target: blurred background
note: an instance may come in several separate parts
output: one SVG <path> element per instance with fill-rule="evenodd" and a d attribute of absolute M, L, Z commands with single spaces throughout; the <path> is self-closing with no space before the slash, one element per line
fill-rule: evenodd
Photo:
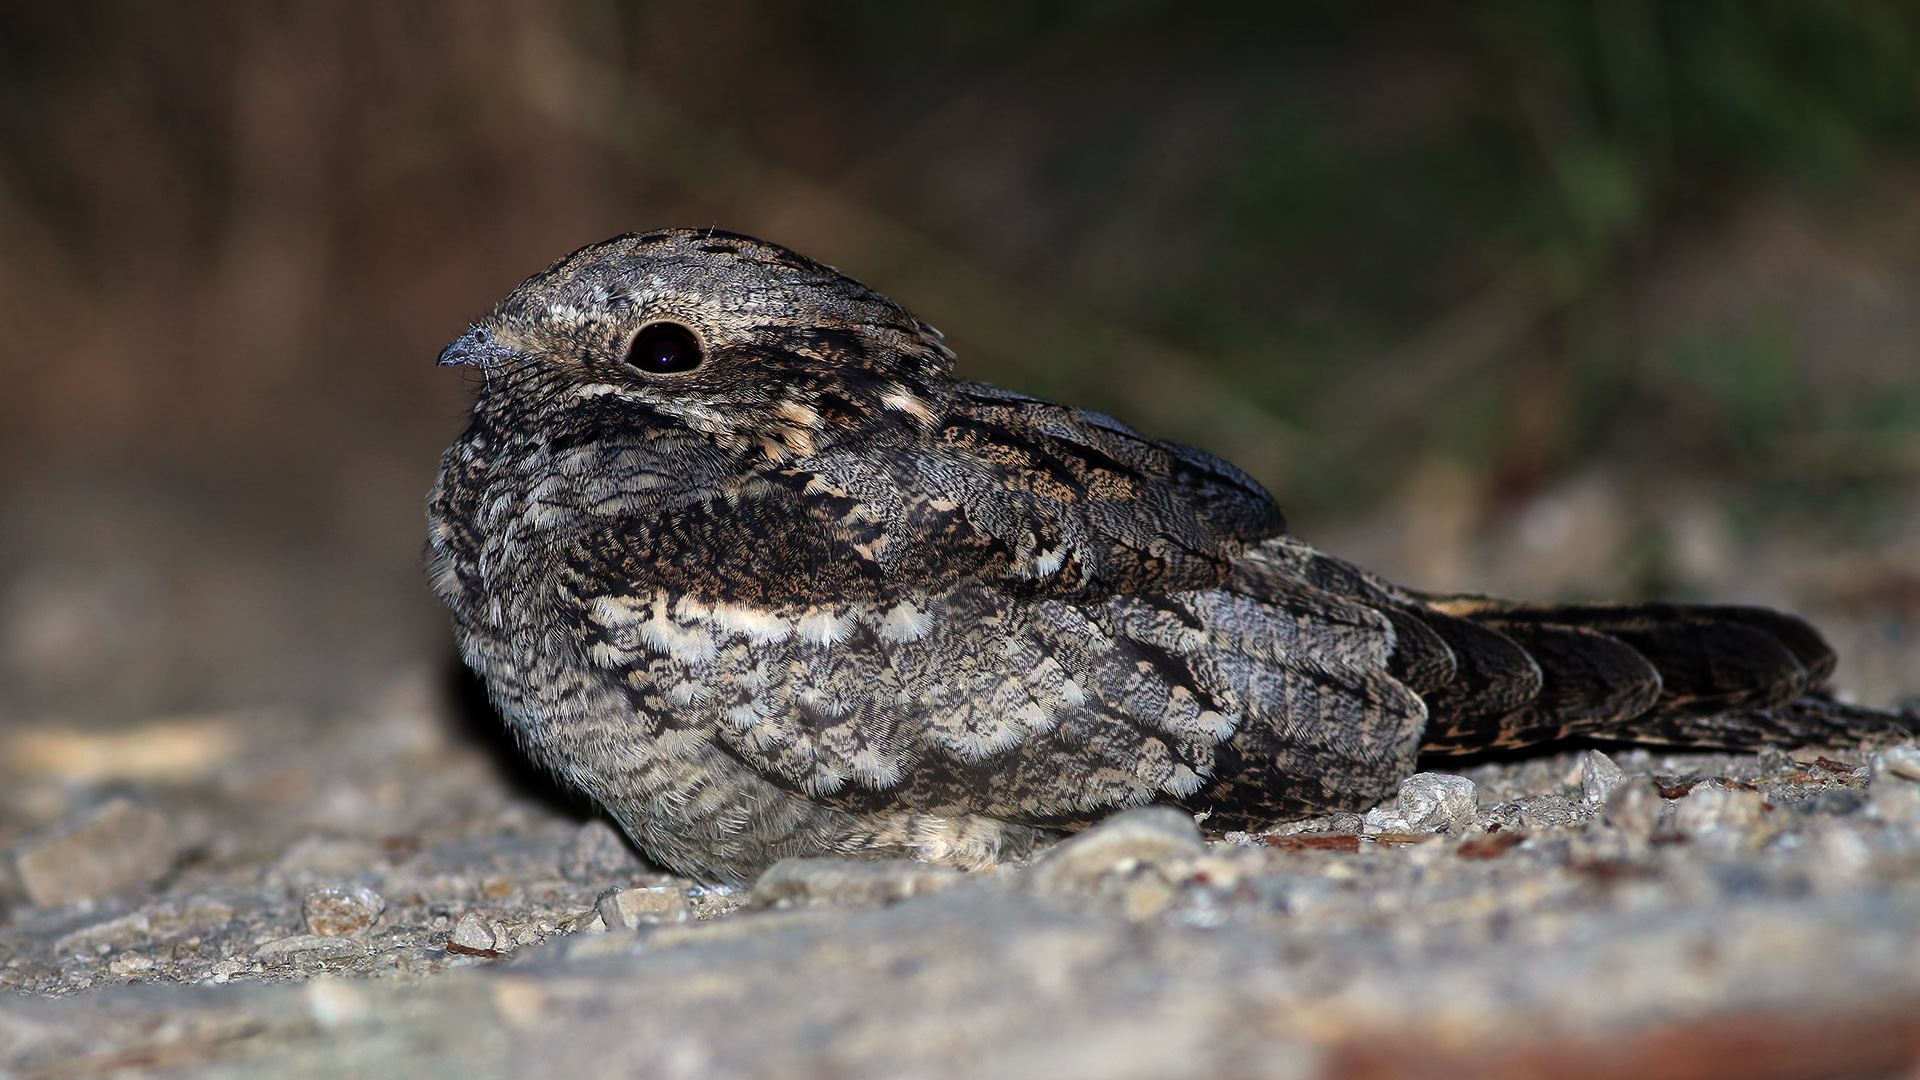
<path fill-rule="evenodd" d="M 1811 615 L 1843 649 L 1842 690 L 1879 706 L 1920 693 L 1920 7 L 1872 0 L 1491 0 L 1475 3 L 876 2 L 477 0 L 142 3 L 0 3 L 0 723 L 115 724 L 178 713 L 266 707 L 307 714 L 355 709 L 446 669 L 452 646 L 419 567 L 423 496 L 472 393 L 462 374 L 433 368 L 436 351 L 522 278 L 576 247 L 622 232 L 668 225 L 717 226 L 782 242 L 890 293 L 946 332 L 966 375 L 1110 411 L 1147 431 L 1220 451 L 1267 483 L 1302 536 L 1416 586 L 1572 598 L 1668 597 L 1775 603 Z"/>

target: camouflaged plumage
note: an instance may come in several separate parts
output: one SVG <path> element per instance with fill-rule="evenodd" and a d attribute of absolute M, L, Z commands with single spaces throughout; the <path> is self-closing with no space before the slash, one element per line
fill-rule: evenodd
<path fill-rule="evenodd" d="M 453 611 L 460 646 L 527 750 L 606 806 L 659 863 L 701 879 L 740 882 L 787 855 L 911 856 L 966 867 L 985 866 L 1124 807 L 1159 801 L 1206 812 L 1210 830 L 1248 828 L 1313 812 L 1361 808 L 1392 792 L 1422 752 L 1475 751 L 1589 732 L 1734 745 L 1827 729 L 1779 707 L 1825 677 L 1833 656 L 1803 622 L 1751 608 L 1544 608 L 1409 594 L 1289 538 L 1273 500 L 1237 468 L 1195 449 L 1146 438 L 1107 417 L 952 378 L 941 335 L 879 294 L 785 249 L 728 233 L 668 231 L 621 237 L 579 251 L 525 282 L 442 356 L 478 367 L 483 380 L 469 428 L 447 452 L 430 504 L 432 582 Z M 702 356 L 691 370 L 651 374 L 627 362 L 636 333 L 665 322 L 691 330 Z"/>

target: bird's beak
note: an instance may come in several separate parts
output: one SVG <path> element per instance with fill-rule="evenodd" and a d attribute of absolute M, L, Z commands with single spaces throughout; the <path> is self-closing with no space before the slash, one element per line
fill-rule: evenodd
<path fill-rule="evenodd" d="M 491 330 L 480 326 L 473 326 L 469 331 L 447 346 L 441 353 L 437 361 L 438 366 L 455 366 L 465 364 L 483 366 L 489 361 L 497 361 L 514 355 L 514 350 L 501 343 Z"/>

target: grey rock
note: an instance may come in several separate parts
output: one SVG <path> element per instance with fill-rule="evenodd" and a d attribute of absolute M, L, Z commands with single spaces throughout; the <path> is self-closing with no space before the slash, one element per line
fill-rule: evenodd
<path fill-rule="evenodd" d="M 625 948 L 577 955 L 573 942 L 537 950 L 521 965 L 471 969 L 419 982 L 383 979 L 338 986 L 235 985 L 215 995 L 180 987 L 89 994 L 55 1001 L 0 997 L 0 1067 L 31 1075 L 60 1075 L 48 1062 L 165 1060 L 176 1074 L 219 1077 L 787 1076 L 1095 1077 L 1164 1080 L 1193 1076 L 1333 1077 L 1342 1061 L 1388 1060 L 1392 1075 L 1497 1075 L 1507 1063 L 1559 1059 L 1590 1045 L 1623 1055 L 1695 1053 L 1724 1046 L 1729 1023 L 1751 1041 L 1785 1020 L 1791 1040 L 1832 1021 L 1832 1036 L 1863 1030 L 1847 1019 L 1909 1009 L 1920 990 L 1912 933 L 1920 908 L 1912 892 L 1755 901 L 1733 895 L 1646 911 L 1601 904 L 1575 920 L 1550 916 L 1524 936 L 1474 937 L 1475 926 L 1501 926 L 1527 913 L 1500 900 L 1512 883 L 1489 879 L 1485 909 L 1414 902 L 1394 911 L 1397 933 L 1380 933 L 1381 907 L 1338 902 L 1285 920 L 1228 924 L 1208 933 L 1082 914 L 1067 916 L 1012 889 L 958 889 L 921 903 L 746 917 L 765 926 L 751 936 L 690 933 L 667 945 L 602 934 Z M 1839 1052 L 1830 1039 L 1812 1049 L 1813 1076 Z M 1465 1023 L 1477 1036 L 1465 1050 L 1447 1035 Z M 1889 1065 L 1905 1065 L 1906 1044 L 1890 1037 Z M 1899 1075 L 1873 1057 L 1870 1075 Z M 1497 861 L 1469 863 L 1501 879 Z"/>
<path fill-rule="evenodd" d="M 42 840 L 18 847 L 14 861 L 22 886 L 33 903 L 42 907 L 58 907 L 82 901 L 97 899 L 154 882 L 170 868 L 176 852 L 176 836 L 167 818 L 155 810 L 123 798 L 113 800 L 73 826 Z"/>
<path fill-rule="evenodd" d="M 1364 831 L 1364 818 L 1361 814 L 1346 812 L 1337 812 L 1323 817 L 1324 825 L 1322 831 L 1333 833 L 1359 834 Z"/>
<path fill-rule="evenodd" d="M 606 930 L 633 929 L 643 925 L 683 923 L 693 918 L 684 889 L 672 886 L 656 886 L 609 890 L 600 896 L 596 904 L 597 912 Z"/>
<path fill-rule="evenodd" d="M 1750 829 L 1761 820 L 1763 798 L 1757 791 L 1715 783 L 1703 783 L 1694 786 L 1687 796 L 1675 801 L 1674 828 L 1689 834 L 1709 834 Z"/>
<path fill-rule="evenodd" d="M 769 869 L 754 886 L 749 902 L 753 907 L 777 907 L 884 904 L 940 892 L 964 880 L 964 875 L 954 869 L 910 860 L 860 861 L 797 858 L 782 860 Z"/>
<path fill-rule="evenodd" d="M 1650 777 L 1636 774 L 1617 783 L 1605 802 L 1602 815 L 1605 822 L 1633 840 L 1643 841 L 1651 837 L 1659 825 L 1665 804 Z"/>
<path fill-rule="evenodd" d="M 1852 820 L 1820 819 L 1810 828 L 1807 846 L 1812 882 L 1817 890 L 1829 893 L 1855 888 L 1872 866 L 1874 859 L 1872 847 Z"/>
<path fill-rule="evenodd" d="M 1597 750 L 1588 750 L 1580 757 L 1580 780 L 1583 801 L 1594 806 L 1603 805 L 1614 788 L 1621 780 L 1623 771 L 1607 754 Z"/>
<path fill-rule="evenodd" d="M 1581 823 L 1586 816 L 1586 807 L 1557 794 L 1541 794 L 1516 800 L 1519 827 L 1530 829 L 1555 828 L 1569 828 Z"/>
<path fill-rule="evenodd" d="M 342 960 L 365 956 L 370 950 L 366 943 L 354 937 L 307 934 L 276 939 L 260 945 L 254 952 L 255 959 L 269 966 L 288 964 L 303 961 Z"/>
<path fill-rule="evenodd" d="M 234 916 L 234 910 L 229 904 L 213 898 L 196 897 L 181 901 L 155 904 L 131 913 L 69 932 L 55 941 L 54 950 L 57 954 L 98 953 L 214 931 L 226 925 Z"/>
<path fill-rule="evenodd" d="M 313 890 L 307 894 L 302 905 L 303 916 L 310 932 L 316 935 L 333 936 L 362 932 L 372 927 L 386 907 L 386 901 L 373 889 L 356 885 L 335 885 Z"/>
<path fill-rule="evenodd" d="M 1859 811 L 1868 804 L 1867 797 L 1860 792 L 1843 788 L 1832 788 L 1818 793 L 1800 802 L 1808 812 L 1823 816 L 1846 817 Z"/>
<path fill-rule="evenodd" d="M 1873 778 L 1877 780 L 1884 776 L 1893 777 L 1912 782 L 1920 782 L 1920 749 L 1913 746 L 1898 746 L 1889 748 L 1872 756 L 1870 763 Z"/>
<path fill-rule="evenodd" d="M 145 909 L 151 935 L 158 941 L 218 931 L 235 918 L 234 906 L 219 898 L 208 896 L 191 896 L 183 900 L 156 904 Z"/>
<path fill-rule="evenodd" d="M 448 944 L 467 950 L 478 952 L 502 951 L 494 926 L 485 918 L 477 913 L 467 913 L 455 922 Z M 511 941 L 506 946 L 511 949 Z"/>
<path fill-rule="evenodd" d="M 1753 781 L 1779 809 L 1740 829 L 1736 794 L 1686 843 L 1654 845 L 1686 799 L 1663 801 L 1644 776 L 1622 780 L 1598 808 L 1579 797 L 1579 754 L 1470 771 L 1486 807 L 1472 841 L 1378 842 L 1334 834 L 1330 815 L 1204 849 L 1181 817 L 1122 821 L 1131 840 L 1048 897 L 1028 887 L 1034 865 L 958 877 L 958 886 L 896 904 L 849 887 L 844 863 L 796 876 L 820 902 L 736 912 L 745 897 L 645 874 L 574 884 L 555 871 L 582 834 L 581 822 L 516 799 L 469 766 L 401 761 L 362 788 L 432 796 L 349 830 L 315 814 L 335 785 L 305 784 L 309 800 L 277 804 L 241 787 L 227 810 L 205 793 L 142 792 L 212 857 L 178 864 L 148 903 L 124 897 L 60 909 L 17 908 L 0 928 L 0 1075 L 65 1075 L 152 1061 L 166 1075 L 330 1077 L 655 1076 L 1041 1076 L 1334 1075 L 1357 1053 L 1401 1064 L 1397 1074 L 1495 1075 L 1512 1060 L 1563 1060 L 1568 1047 L 1617 1045 L 1636 1054 L 1696 1022 L 1765 1034 L 1802 1016 L 1832 1045 L 1871 1045 L 1849 1019 L 1920 1006 L 1920 828 L 1864 813 L 1899 778 L 1884 763 L 1871 785 L 1816 764 L 1762 776 L 1749 755 L 1618 754 L 1627 771 L 1685 777 L 1703 809 Z M 330 883 L 367 884 L 385 897 L 386 910 L 365 934 L 305 935 L 301 898 Z M 679 886 L 695 919 L 592 934 L 606 886 Z M 1528 831 L 1521 822 L 1554 812 L 1621 819 L 1637 783 L 1647 815 L 1638 841 L 1620 827 Z M 1492 1059 L 1450 1059 L 1460 1029 Z M 917 864 L 859 864 L 885 875 L 925 869 Z"/>
<path fill-rule="evenodd" d="M 1476 784 L 1465 776 L 1436 772 L 1420 772 L 1401 783 L 1396 808 L 1397 816 L 1407 825 L 1410 832 L 1462 832 L 1474 820 L 1478 807 Z"/>
<path fill-rule="evenodd" d="M 1361 832 L 1366 835 L 1375 835 L 1413 832 L 1412 827 L 1399 815 L 1397 807 L 1380 806 L 1370 809 L 1361 819 Z"/>
<path fill-rule="evenodd" d="M 1095 888 L 1103 876 L 1204 854 L 1207 847 L 1191 815 L 1171 807 L 1141 807 L 1121 813 L 1094 827 L 1065 840 L 1046 853 L 1028 872 L 1029 887 L 1042 894 L 1066 894 Z"/>
<path fill-rule="evenodd" d="M 117 976 L 125 976 L 145 974 L 154 971 L 157 965 L 152 957 L 142 953 L 131 952 L 118 955 L 109 962 L 108 969 L 109 974 Z"/>
<path fill-rule="evenodd" d="M 109 952 L 116 948 L 130 947 L 150 940 L 148 918 L 145 912 L 136 912 L 73 931 L 58 938 L 54 944 L 55 953 L 62 955 Z"/>
<path fill-rule="evenodd" d="M 1871 778 L 1868 792 L 1872 816 L 1892 822 L 1920 822 L 1920 750 L 1910 746 L 1889 748 L 1873 755 L 1870 761 Z"/>

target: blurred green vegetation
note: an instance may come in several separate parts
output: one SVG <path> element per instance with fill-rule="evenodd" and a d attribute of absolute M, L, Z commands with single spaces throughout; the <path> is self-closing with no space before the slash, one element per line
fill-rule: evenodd
<path fill-rule="evenodd" d="M 1741 480 L 1806 474 L 1816 482 L 1857 483 L 1892 464 L 1854 453 L 1845 477 L 1806 457 L 1825 441 L 1862 449 L 1865 432 L 1913 432 L 1914 352 L 1879 370 L 1828 380 L 1803 351 L 1796 311 L 1760 311 L 1750 323 L 1682 328 L 1673 341 L 1651 340 L 1634 315 L 1638 274 L 1670 252 L 1675 237 L 1713 228 L 1758 192 L 1780 193 L 1847 227 L 1888 169 L 1911 169 L 1920 120 L 1920 7 L 1885 3 L 1512 1 L 1469 4 L 970 4 L 907 13 L 863 2 L 786 12 L 789 31 L 824 51 L 858 98 L 887 103 L 885 122 L 911 128 L 971 81 L 1023 86 L 1056 115 L 1033 177 L 1057 202 L 1049 250 L 1021 250 L 1015 273 L 1076 286 L 1081 301 L 1150 335 L 1302 435 L 1270 458 L 1289 501 L 1309 509 L 1377 498 L 1423 453 L 1459 457 L 1517 497 L 1647 431 L 1649 412 L 1685 429 L 1663 448 Z M 995 365 L 996 376 L 1129 412 L 1126 394 L 1102 387 L 1097 351 L 1048 370 L 1043 355 Z M 1169 169 L 1168 126 L 1205 127 L 1225 113 L 1201 166 Z M 1075 262 L 1116 230 L 1139 248 L 1105 267 Z M 1218 439 L 1203 418 L 1183 434 Z"/>
<path fill-rule="evenodd" d="M 1870 250 L 1885 205 L 1910 205 L 1920 123 L 1920 6 L 1863 0 L 1483 0 L 1477 3 L 1003 2 L 897 5 L 868 0 L 687 5 L 606 0 L 419 6 L 400 13 L 363 3 L 205 4 L 163 11 L 121 0 L 10 5 L 0 13 L 0 173 L 16 238 L 32 235 L 83 291 L 142 274 L 213 272 L 248 204 L 247 115 L 271 94 L 272 48 L 310 51 L 334 67 L 303 89 L 327 106 L 275 122 L 304 125 L 320 190 L 267 207 L 267 228 L 350 231 L 397 174 L 451 186 L 493 184 L 492 221 L 518 200 L 575 201 L 618 229 L 672 223 L 688 212 L 733 228 L 787 224 L 780 236 L 900 296 L 950 331 L 968 372 L 1110 411 L 1241 459 L 1306 515 L 1348 514 L 1386 498 L 1423 459 L 1452 459 L 1481 476 L 1491 504 L 1513 503 L 1598 460 L 1658 456 L 1754 486 L 1796 482 L 1809 493 L 1912 480 L 1920 409 L 1911 347 L 1827 371 L 1819 303 L 1767 295 L 1747 306 L 1664 314 L 1647 277 L 1770 198 Z M 566 132 L 586 162 L 544 182 L 455 167 L 470 143 L 536 162 L 553 147 L 520 132 L 530 123 Z M 841 243 L 790 204 L 800 187 L 859 212 L 882 240 Z M 1883 260 L 1911 291 L 1911 242 Z M 551 254 L 592 238 L 555 227 Z M 129 235 L 159 254 L 128 261 Z"/>
<path fill-rule="evenodd" d="M 1784 587 L 1910 635 L 1920 518 L 1920 6 L 1871 0 L 1490 0 L 1462 3 L 1085 2 L 777 0 L 195 0 L 14 0 L 0 4 L 0 711 L 129 716 L 220 701 L 322 700 L 444 646 L 445 621 L 419 575 L 420 498 L 466 407 L 466 386 L 430 361 L 470 318 L 555 256 L 624 230 L 708 224 L 778 240 L 881 288 L 947 331 L 965 374 L 1111 412 L 1145 431 L 1217 450 L 1269 484 L 1301 534 L 1417 585 L 1555 596 L 1678 595 L 1785 602 Z M 1906 659 L 1857 684 L 1905 687 Z"/>

